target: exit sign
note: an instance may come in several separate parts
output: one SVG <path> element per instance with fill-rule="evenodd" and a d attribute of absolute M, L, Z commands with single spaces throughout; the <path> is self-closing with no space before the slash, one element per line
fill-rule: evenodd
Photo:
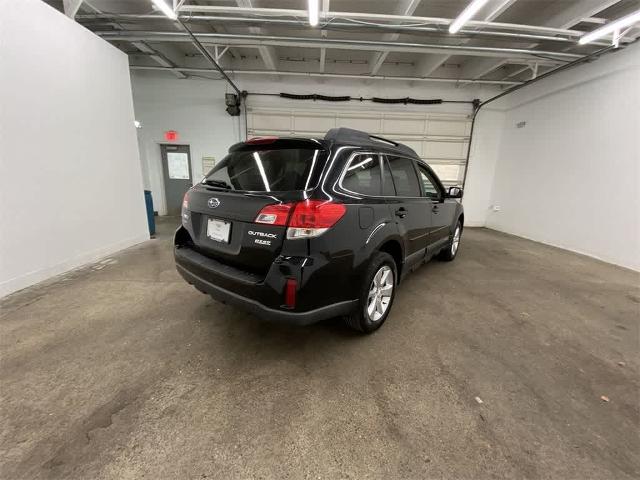
<path fill-rule="evenodd" d="M 173 130 L 169 130 L 164 132 L 164 137 L 166 141 L 170 141 L 173 142 L 178 140 L 178 132 Z"/>

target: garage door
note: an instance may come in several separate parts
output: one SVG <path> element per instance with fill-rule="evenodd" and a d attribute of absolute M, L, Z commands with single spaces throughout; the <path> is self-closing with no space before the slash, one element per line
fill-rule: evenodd
<path fill-rule="evenodd" d="M 337 127 L 347 127 L 361 130 L 406 144 L 415 150 L 436 172 L 445 185 L 461 185 L 464 177 L 464 169 L 471 125 L 470 119 L 465 114 L 388 112 L 372 111 L 354 111 L 330 109 L 321 110 L 257 107 L 248 107 L 247 125 L 249 136 L 277 135 L 278 136 L 323 137 L 327 130 Z"/>

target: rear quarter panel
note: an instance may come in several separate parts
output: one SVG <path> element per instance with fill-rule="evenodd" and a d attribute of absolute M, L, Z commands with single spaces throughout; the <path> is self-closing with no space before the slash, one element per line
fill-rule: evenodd
<path fill-rule="evenodd" d="M 361 198 L 356 201 L 345 197 L 337 200 L 344 202 L 348 210 L 335 226 L 319 237 L 309 240 L 310 251 L 316 261 L 327 263 L 326 268 L 314 274 L 313 284 L 317 282 L 318 288 L 323 288 L 327 302 L 344 300 L 346 292 L 350 299 L 355 299 L 359 295 L 363 275 L 368 265 L 371 255 L 378 245 L 379 239 L 387 235 L 395 226 L 389 215 L 388 208 L 384 200 L 375 198 Z"/>

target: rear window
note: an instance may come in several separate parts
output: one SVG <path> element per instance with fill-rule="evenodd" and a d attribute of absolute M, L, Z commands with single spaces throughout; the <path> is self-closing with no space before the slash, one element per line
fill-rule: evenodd
<path fill-rule="evenodd" d="M 324 152 L 320 150 L 292 148 L 286 149 L 243 151 L 238 151 L 228 154 L 205 178 L 204 183 L 214 186 L 242 191 L 261 191 L 259 192 L 305 190 L 316 186 L 321 168 L 319 158 Z"/>

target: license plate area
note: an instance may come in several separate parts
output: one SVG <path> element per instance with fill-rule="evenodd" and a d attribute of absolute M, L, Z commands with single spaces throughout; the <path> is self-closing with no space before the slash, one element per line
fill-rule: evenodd
<path fill-rule="evenodd" d="M 207 237 L 217 242 L 225 243 L 229 243 L 231 223 L 223 220 L 212 218 L 208 218 L 207 223 Z"/>

